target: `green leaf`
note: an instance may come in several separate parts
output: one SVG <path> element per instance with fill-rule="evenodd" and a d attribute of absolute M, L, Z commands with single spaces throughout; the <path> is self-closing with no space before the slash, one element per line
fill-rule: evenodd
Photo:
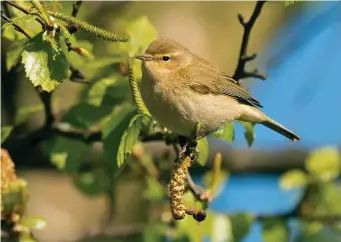
<path fill-rule="evenodd" d="M 229 122 L 231 123 L 228 123 L 223 127 L 212 134 L 213 135 L 218 138 L 222 138 L 221 139 L 226 141 L 231 142 L 234 140 L 234 126 L 233 122 Z"/>
<path fill-rule="evenodd" d="M 122 165 L 123 165 L 127 158 L 131 153 L 134 146 L 139 136 L 142 127 L 141 120 L 144 116 L 145 115 L 139 114 L 138 114 L 131 119 L 127 128 L 123 134 L 121 140 L 118 150 L 117 157 L 117 165 L 119 169 Z"/>
<path fill-rule="evenodd" d="M 31 115 L 36 112 L 43 111 L 44 109 L 44 105 L 42 104 L 36 104 L 38 105 L 33 105 L 22 107 L 20 108 L 16 114 L 15 118 L 15 122 L 13 122 L 17 125 L 21 123 L 27 119 L 29 115 Z"/>
<path fill-rule="evenodd" d="M 127 53 L 131 57 L 136 56 L 134 55 L 140 54 L 147 48 L 152 41 L 156 39 L 158 35 L 157 31 L 153 25 L 152 25 L 147 17 L 144 16 L 124 24 L 126 33 L 129 37 L 129 41 L 126 43 L 118 43 L 118 48 L 123 51 Z"/>
<path fill-rule="evenodd" d="M 284 6 L 287 7 L 292 5 L 296 2 L 298 1 L 292 0 L 289 1 L 284 1 Z"/>
<path fill-rule="evenodd" d="M 198 140 L 197 148 L 199 152 L 199 156 L 197 162 L 202 166 L 204 166 L 206 163 L 208 159 L 209 155 L 209 148 L 208 143 L 206 138 L 201 138 L 203 139 Z"/>
<path fill-rule="evenodd" d="M 307 185 L 308 181 L 308 178 L 306 173 L 302 171 L 297 169 L 293 169 L 284 173 L 281 177 L 280 182 L 281 189 L 286 190 L 293 189 L 291 188 L 301 187 Z"/>
<path fill-rule="evenodd" d="M 13 41 L 22 40 L 27 40 L 27 37 L 23 34 L 15 30 L 16 29 L 12 26 L 9 26 L 9 27 L 2 30 L 2 36 L 8 39 Z"/>
<path fill-rule="evenodd" d="M 129 126 L 130 121 L 136 114 L 136 110 L 130 107 L 131 108 L 118 108 L 113 112 L 111 116 L 111 120 L 106 124 L 102 131 L 102 136 L 104 148 L 104 159 L 106 166 L 106 171 L 113 176 L 118 172 L 118 158 L 117 160 L 120 145 L 122 138 L 126 131 Z"/>
<path fill-rule="evenodd" d="M 86 157 L 88 151 L 89 151 L 91 144 L 88 144 L 80 140 L 72 139 L 64 137 L 56 137 L 52 142 L 51 147 L 48 151 L 49 156 L 51 161 L 58 169 L 63 170 L 69 173 L 74 173 L 78 171 L 81 166 L 83 157 Z"/>
<path fill-rule="evenodd" d="M 95 170 L 85 172 L 77 173 L 73 180 L 75 185 L 84 193 L 90 196 L 97 196 L 106 193 L 110 187 L 108 178 L 105 173 L 102 169 L 93 169 Z"/>
<path fill-rule="evenodd" d="M 288 242 L 290 237 L 288 225 L 287 225 L 286 221 L 280 219 L 274 218 L 271 218 L 267 219 L 263 219 L 262 222 L 262 231 L 263 241 L 266 242 L 275 242 L 273 241 L 280 242 Z"/>
<path fill-rule="evenodd" d="M 13 42 L 8 51 L 6 54 L 6 70 L 8 71 L 12 69 L 19 61 L 22 53 L 27 42 L 26 38 L 22 40 L 18 40 Z"/>
<path fill-rule="evenodd" d="M 49 40 L 45 33 L 41 32 L 29 41 L 27 45 L 22 53 L 22 62 L 25 67 L 26 76 L 30 79 L 34 86 L 40 85 L 43 90 L 50 92 L 58 86 L 66 79 L 68 71 L 69 64 L 67 56 L 67 48 L 63 40 L 61 40 L 60 35 L 56 35 L 57 42 Z"/>
<path fill-rule="evenodd" d="M 19 25 L 28 21 L 32 20 L 37 16 L 31 15 L 24 15 L 24 16 L 16 18 L 12 18 L 12 22 L 8 22 L 2 25 L 2 29 L 3 29 L 7 27 L 12 26 L 14 24 Z"/>
<path fill-rule="evenodd" d="M 335 147 L 326 147 L 317 150 L 311 153 L 306 162 L 306 169 L 316 178 L 322 181 L 327 181 L 335 179 L 340 173 L 341 168 L 340 159 L 340 155 L 338 149 Z"/>
<path fill-rule="evenodd" d="M 240 121 L 242 124 L 245 130 L 244 135 L 245 138 L 250 148 L 253 143 L 255 138 L 254 125 L 253 123 Z"/>
<path fill-rule="evenodd" d="M 35 216 L 33 217 L 25 217 L 20 220 L 20 224 L 31 229 L 42 229 L 46 227 L 47 223 L 47 222 L 43 217 Z"/>
<path fill-rule="evenodd" d="M 10 134 L 13 128 L 13 126 L 2 126 L 1 129 L 1 144 L 5 141 Z"/>
<path fill-rule="evenodd" d="M 127 100 L 130 96 L 128 82 L 125 78 L 120 77 L 114 74 L 113 76 L 106 78 L 101 79 L 95 82 L 88 91 L 85 97 L 86 102 L 94 106 L 98 107 L 104 104 L 113 106 L 121 103 L 122 101 Z"/>
<path fill-rule="evenodd" d="M 237 213 L 230 216 L 229 216 L 232 226 L 232 232 L 234 240 L 234 242 L 240 242 L 248 233 L 253 222 L 254 222 L 254 218 L 251 214 L 243 213 Z"/>

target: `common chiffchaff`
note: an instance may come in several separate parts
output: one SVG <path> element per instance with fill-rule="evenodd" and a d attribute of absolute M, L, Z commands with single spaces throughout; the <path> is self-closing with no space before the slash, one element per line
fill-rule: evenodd
<path fill-rule="evenodd" d="M 152 42 L 144 53 L 135 57 L 143 61 L 142 69 L 141 92 L 142 97 L 148 109 L 154 118 L 163 126 L 174 132 L 189 138 L 199 121 L 200 127 L 197 139 L 206 136 L 217 130 L 227 123 L 236 120 L 245 121 L 255 123 L 260 123 L 294 141 L 301 139 L 295 134 L 270 118 L 257 108 L 262 108 L 260 103 L 254 98 L 233 79 L 217 69 L 207 61 L 199 57 L 192 53 L 186 48 L 174 41 L 166 39 L 159 39 Z"/>

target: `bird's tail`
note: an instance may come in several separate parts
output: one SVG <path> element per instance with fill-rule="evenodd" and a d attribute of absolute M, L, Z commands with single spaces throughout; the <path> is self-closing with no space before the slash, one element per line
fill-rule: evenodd
<path fill-rule="evenodd" d="M 283 126 L 275 121 L 269 118 L 265 121 L 264 121 L 260 123 L 267 127 L 286 137 L 290 139 L 295 142 L 295 141 L 300 140 L 299 136 L 298 136 L 294 133 Z"/>

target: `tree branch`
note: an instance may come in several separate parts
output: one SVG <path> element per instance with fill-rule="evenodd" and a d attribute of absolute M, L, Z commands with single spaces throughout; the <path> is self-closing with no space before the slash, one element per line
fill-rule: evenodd
<path fill-rule="evenodd" d="M 21 33 L 27 37 L 27 38 L 31 39 L 31 36 L 24 30 L 19 26 L 16 24 L 12 24 L 12 25 L 15 29 L 17 31 Z M 1 18 L 3 18 L 6 22 L 11 23 L 12 23 L 12 20 L 7 17 L 3 12 L 3 10 L 1 10 Z"/>
<path fill-rule="evenodd" d="M 73 17 L 77 17 L 78 13 L 83 1 L 77 1 L 76 3 L 71 6 L 73 6 L 72 15 Z"/>
<path fill-rule="evenodd" d="M 266 75 L 259 74 L 257 70 L 255 70 L 251 72 L 245 70 L 245 67 L 246 63 L 255 59 L 257 55 L 256 54 L 248 55 L 247 54 L 247 48 L 251 32 L 252 29 L 256 21 L 259 16 L 263 6 L 266 2 L 267 1 L 257 1 L 253 12 L 248 22 L 246 22 L 241 14 L 238 14 L 238 18 L 241 25 L 243 26 L 244 30 L 242 41 L 240 49 L 239 58 L 238 62 L 233 78 L 237 81 L 244 78 L 253 77 L 264 80 L 266 79 Z"/>
<path fill-rule="evenodd" d="M 4 2 L 21 11 L 26 14 L 30 14 L 30 11 L 26 9 L 12 1 L 10 1 L 4 0 Z M 46 24 L 44 20 L 39 17 L 36 17 L 35 20 L 41 24 L 44 30 L 46 28 Z"/>

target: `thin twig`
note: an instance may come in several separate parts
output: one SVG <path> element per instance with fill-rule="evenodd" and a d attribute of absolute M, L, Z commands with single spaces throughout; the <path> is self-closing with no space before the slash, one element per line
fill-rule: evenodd
<path fill-rule="evenodd" d="M 248 22 L 245 22 L 245 21 L 242 15 L 238 14 L 238 18 L 241 25 L 243 26 L 244 30 L 243 36 L 240 49 L 238 64 L 234 73 L 233 78 L 237 81 L 238 81 L 243 78 L 252 77 L 258 78 L 264 80 L 266 79 L 266 76 L 258 73 L 256 70 L 251 72 L 245 70 L 245 66 L 247 62 L 255 59 L 257 55 L 255 54 L 251 55 L 247 55 L 247 48 L 251 32 L 252 29 L 256 21 L 259 16 L 263 6 L 266 2 L 267 1 L 257 1 L 253 12 Z"/>
<path fill-rule="evenodd" d="M 17 4 L 12 1 L 9 1 L 5 0 L 4 2 L 21 11 L 26 14 L 30 14 L 30 11 Z M 36 17 L 35 20 L 41 24 L 43 28 L 44 30 L 46 26 L 46 25 L 45 21 L 39 17 Z"/>
<path fill-rule="evenodd" d="M 71 6 L 73 6 L 72 15 L 73 17 L 77 17 L 80 7 L 81 6 L 83 1 L 77 1 L 76 3 Z"/>
<path fill-rule="evenodd" d="M 31 39 L 31 37 L 26 31 L 16 24 L 13 23 L 12 25 L 15 29 L 17 31 L 23 34 L 28 38 Z M 1 16 L 6 22 L 11 23 L 12 23 L 12 20 L 5 15 L 1 9 Z"/>

